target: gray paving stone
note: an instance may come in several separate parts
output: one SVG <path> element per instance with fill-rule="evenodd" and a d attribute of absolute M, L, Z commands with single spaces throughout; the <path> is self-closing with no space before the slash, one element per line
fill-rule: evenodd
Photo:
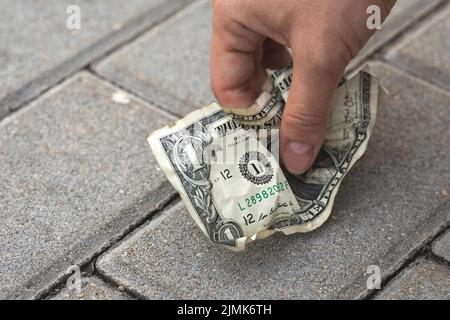
<path fill-rule="evenodd" d="M 160 25 L 148 32 L 136 41 L 118 51 L 95 66 L 96 72 L 129 89 L 133 92 L 159 106 L 175 114 L 183 115 L 199 107 L 209 104 L 215 100 L 212 95 L 209 83 L 209 44 L 211 29 L 211 10 L 209 1 L 201 1 L 177 15 L 165 23 Z"/>
<path fill-rule="evenodd" d="M 350 65 L 348 69 L 353 69 L 367 59 L 367 57 L 373 53 L 396 35 L 403 31 L 408 31 L 408 26 L 416 24 L 417 19 L 436 7 L 441 1 L 437 0 L 426 1 L 420 0 L 397 0 L 396 4 L 389 16 L 383 24 L 381 29 L 375 33 L 369 41 Z"/>
<path fill-rule="evenodd" d="M 392 94 L 386 103 L 380 107 L 377 125 L 367 153 L 345 180 L 336 200 L 334 212 L 329 221 L 315 232 L 289 236 L 277 235 L 252 244 L 244 254 L 237 254 L 209 243 L 193 222 L 182 205 L 165 212 L 101 257 L 97 263 L 97 269 L 103 276 L 147 298 L 233 298 L 237 299 L 250 298 L 354 298 L 366 292 L 367 266 L 379 265 L 384 276 L 391 274 L 420 246 L 450 221 L 450 200 L 441 194 L 442 187 L 448 188 L 450 174 L 448 167 L 450 156 L 442 139 L 449 136 L 450 96 L 381 64 L 372 65 Z"/>
<path fill-rule="evenodd" d="M 381 300 L 450 300 L 450 268 L 430 260 L 420 259 L 411 266 L 404 270 L 395 278 L 394 278 L 382 292 L 376 296 L 376 299 Z"/>
<path fill-rule="evenodd" d="M 407 37 L 386 54 L 386 58 L 401 67 L 406 69 L 419 77 L 450 91 L 450 39 L 449 35 L 450 25 L 450 4 L 445 10 L 433 19 L 431 19 L 421 28 Z"/>
<path fill-rule="evenodd" d="M 100 57 L 119 44 L 124 42 L 150 27 L 157 21 L 187 4 L 190 0 L 130 0 L 125 3 L 120 0 L 100 0 L 96 1 L 82 0 L 49 0 L 44 3 L 40 1 L 16 0 L 0 0 L 0 80 L 0 118 L 30 99 L 35 97 L 58 81 L 84 66 L 94 59 Z M 69 5 L 78 5 L 81 10 L 81 30 L 69 30 L 66 26 L 66 22 L 69 15 L 65 11 Z"/>
<path fill-rule="evenodd" d="M 450 230 L 448 230 L 434 242 L 432 246 L 432 252 L 436 255 L 450 262 Z"/>
<path fill-rule="evenodd" d="M 49 283 L 61 277 L 69 266 L 83 263 L 134 224 L 142 220 L 158 207 L 169 199 L 173 192 L 158 168 L 145 139 L 147 133 L 165 124 L 171 119 L 152 107 L 132 97 L 127 101 L 112 98 L 117 89 L 87 73 L 81 73 L 48 92 L 32 104 L 0 122 L 0 161 L 2 165 L 0 174 L 0 297 L 21 298 L 33 297 L 47 287 Z"/>
<path fill-rule="evenodd" d="M 75 288 L 70 289 L 66 287 L 62 289 L 59 293 L 51 298 L 51 300 L 131 300 L 132 298 L 126 293 L 112 286 L 105 283 L 100 279 L 94 276 L 95 277 L 84 278 L 81 286 L 81 290 L 79 291 Z"/>

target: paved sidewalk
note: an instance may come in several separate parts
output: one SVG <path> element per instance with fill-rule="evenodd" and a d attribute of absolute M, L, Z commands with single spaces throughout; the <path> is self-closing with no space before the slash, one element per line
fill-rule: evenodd
<path fill-rule="evenodd" d="M 210 244 L 197 228 L 157 165 L 145 139 L 148 133 L 193 110 L 214 100 L 209 87 L 208 54 L 211 12 L 209 1 L 154 0 L 104 1 L 52 1 L 46 6 L 26 1 L 0 0 L 2 22 L 0 26 L 0 213 L 0 298 L 87 299 L 218 298 L 331 299 L 450 299 L 450 40 L 449 36 L 450 0 L 400 0 L 388 22 L 351 65 L 353 69 L 369 61 L 390 94 L 380 109 L 375 131 L 366 154 L 342 184 L 331 219 L 315 232 L 289 236 L 277 235 L 251 245 L 244 254 L 236 254 Z M 81 30 L 68 30 L 65 25 L 67 5 L 75 3 L 81 7 L 83 17 Z M 69 267 L 80 266 L 81 290 L 66 286 Z M 374 268 L 380 271 L 381 289 L 368 288 Z"/>

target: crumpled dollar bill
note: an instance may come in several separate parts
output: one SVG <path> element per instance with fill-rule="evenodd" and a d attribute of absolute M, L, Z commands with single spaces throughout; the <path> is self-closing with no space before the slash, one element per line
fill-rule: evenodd
<path fill-rule="evenodd" d="M 376 120 L 377 108 L 382 90 L 377 79 L 366 70 L 357 72 L 351 77 L 342 81 L 334 96 L 326 136 L 322 147 L 312 167 L 302 175 L 292 175 L 281 164 L 278 154 L 279 127 L 292 80 L 292 65 L 284 69 L 268 71 L 268 77 L 261 94 L 252 107 L 246 109 L 222 108 L 217 104 L 212 104 L 191 113 L 174 123 L 149 134 L 148 141 L 160 166 L 173 186 L 179 193 L 188 211 L 205 235 L 212 241 L 237 251 L 242 251 L 249 242 L 267 237 L 278 231 L 288 234 L 299 232 L 309 232 L 321 226 L 331 214 L 334 200 L 344 177 L 366 150 Z"/>

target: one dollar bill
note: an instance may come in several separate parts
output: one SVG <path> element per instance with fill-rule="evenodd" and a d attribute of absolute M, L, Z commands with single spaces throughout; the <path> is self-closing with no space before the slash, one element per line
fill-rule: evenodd
<path fill-rule="evenodd" d="M 334 200 L 344 177 L 358 159 L 364 154 L 374 126 L 381 91 L 377 79 L 366 71 L 360 71 L 348 80 L 342 82 L 335 94 L 332 104 L 332 110 L 324 143 L 312 167 L 300 176 L 291 175 L 282 165 L 278 156 L 278 129 L 289 92 L 293 69 L 289 67 L 271 72 L 260 96 L 252 107 L 245 109 L 222 109 L 218 104 L 212 104 L 191 113 L 182 119 L 151 134 L 148 140 L 160 166 L 173 186 L 179 193 L 190 214 L 203 232 L 212 241 L 226 246 L 237 251 L 242 251 L 249 242 L 267 237 L 278 231 L 288 234 L 312 231 L 324 223 L 331 214 Z"/>

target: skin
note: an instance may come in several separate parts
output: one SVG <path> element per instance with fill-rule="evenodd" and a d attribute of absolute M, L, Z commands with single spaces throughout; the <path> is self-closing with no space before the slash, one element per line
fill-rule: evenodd
<path fill-rule="evenodd" d="M 265 68 L 281 68 L 293 61 L 294 73 L 292 85 L 280 128 L 281 135 L 280 154 L 283 162 L 289 171 L 295 174 L 303 173 L 311 166 L 322 144 L 325 135 L 332 98 L 347 65 L 357 54 L 375 31 L 368 29 L 366 23 L 368 18 L 367 9 L 369 5 L 379 5 L 383 21 L 395 5 L 395 0 L 213 0 L 213 33 L 211 43 L 211 83 L 213 92 L 221 105 L 236 107 L 250 107 L 259 94 L 266 75 Z M 287 49 L 291 47 L 292 57 Z"/>

